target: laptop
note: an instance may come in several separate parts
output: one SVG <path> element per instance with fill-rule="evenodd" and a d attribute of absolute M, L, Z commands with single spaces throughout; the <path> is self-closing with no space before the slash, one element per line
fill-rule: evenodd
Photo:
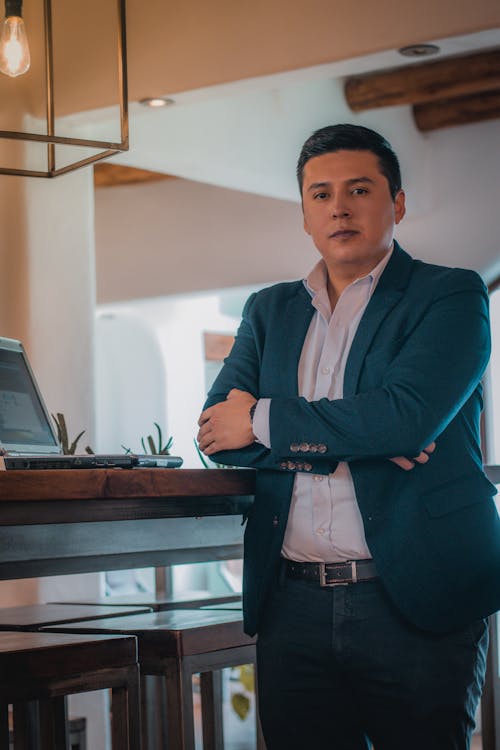
<path fill-rule="evenodd" d="M 50 418 L 21 342 L 13 339 L 0 338 L 0 470 L 16 469 L 127 468 L 175 468 L 182 465 L 182 457 L 164 455 L 102 454 L 63 455 Z"/>

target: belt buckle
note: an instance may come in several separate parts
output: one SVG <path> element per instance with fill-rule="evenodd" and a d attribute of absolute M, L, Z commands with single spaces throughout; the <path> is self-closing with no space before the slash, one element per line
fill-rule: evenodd
<path fill-rule="evenodd" d="M 326 571 L 326 563 L 320 561 L 319 566 L 319 582 L 321 587 L 326 587 L 345 586 L 349 585 L 349 581 L 328 581 Z M 355 563 L 351 563 L 351 567 L 354 567 L 353 574 L 353 580 L 356 580 L 356 570 Z"/>

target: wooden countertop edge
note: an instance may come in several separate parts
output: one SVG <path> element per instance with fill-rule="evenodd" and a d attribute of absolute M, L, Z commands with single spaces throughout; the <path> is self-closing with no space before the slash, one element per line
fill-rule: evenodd
<path fill-rule="evenodd" d="M 73 470 L 15 471 L 0 472 L 0 502 L 25 501 L 107 499 L 188 497 L 199 496 L 250 495 L 254 493 L 255 481 L 255 472 L 251 469 L 134 469 L 130 470 L 122 469 L 71 469 Z"/>

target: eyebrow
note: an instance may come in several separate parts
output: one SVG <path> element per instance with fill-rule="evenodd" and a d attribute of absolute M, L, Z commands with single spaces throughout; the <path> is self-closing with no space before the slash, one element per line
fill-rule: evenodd
<path fill-rule="evenodd" d="M 374 184 L 374 180 L 366 176 L 359 176 L 361 177 L 351 178 L 345 182 L 349 185 L 360 183 L 365 183 Z M 327 187 L 333 184 L 329 181 L 324 181 L 322 182 L 317 182 L 313 183 L 307 188 L 307 192 L 318 189 Z"/>

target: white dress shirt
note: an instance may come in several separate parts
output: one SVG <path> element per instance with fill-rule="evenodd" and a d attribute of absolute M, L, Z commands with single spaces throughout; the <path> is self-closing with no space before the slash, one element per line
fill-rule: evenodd
<path fill-rule="evenodd" d="M 329 475 L 313 475 L 303 472 L 296 472 L 290 510 L 282 550 L 283 557 L 299 561 L 330 562 L 370 558 L 351 474 L 348 463 L 340 461 L 335 472 Z M 304 283 L 311 296 L 311 303 L 315 309 L 303 346 L 298 368 L 299 395 L 311 402 L 322 398 L 335 399 L 342 398 L 345 367 L 351 346 L 361 318 L 392 253 L 392 249 L 368 275 L 356 280 L 343 290 L 332 313 L 327 288 L 327 269 L 323 259 L 314 267 Z M 259 399 L 254 415 L 253 429 L 258 441 L 267 446 L 271 446 L 269 422 L 270 399 Z"/>

